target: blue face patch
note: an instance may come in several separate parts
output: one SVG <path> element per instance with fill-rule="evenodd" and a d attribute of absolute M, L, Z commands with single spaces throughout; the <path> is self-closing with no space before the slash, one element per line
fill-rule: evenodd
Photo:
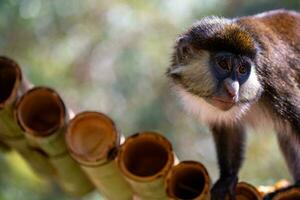
<path fill-rule="evenodd" d="M 211 63 L 212 67 L 212 71 L 219 83 L 218 85 L 222 83 L 224 79 L 228 78 L 229 77 L 233 80 L 237 80 L 241 86 L 244 82 L 246 82 L 251 72 L 251 62 L 246 59 L 240 56 L 237 56 L 233 54 L 225 52 L 221 52 L 223 53 L 219 53 L 212 57 Z"/>
<path fill-rule="evenodd" d="M 238 81 L 241 86 L 244 82 L 246 82 L 250 75 L 251 71 L 251 64 L 249 62 L 242 60 L 244 61 L 240 61 L 237 65 L 235 70 L 238 75 L 237 78 L 238 76 Z"/>

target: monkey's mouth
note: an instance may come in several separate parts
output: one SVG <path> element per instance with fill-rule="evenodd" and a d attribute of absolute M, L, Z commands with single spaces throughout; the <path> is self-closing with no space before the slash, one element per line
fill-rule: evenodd
<path fill-rule="evenodd" d="M 210 103 L 214 106 L 224 111 L 226 111 L 230 109 L 235 105 L 236 101 L 232 100 L 224 100 L 224 99 L 213 96 L 210 100 Z"/>

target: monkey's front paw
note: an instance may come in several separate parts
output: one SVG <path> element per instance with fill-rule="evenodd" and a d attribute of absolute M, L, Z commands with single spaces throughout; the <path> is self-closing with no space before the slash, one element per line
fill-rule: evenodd
<path fill-rule="evenodd" d="M 283 188 L 280 189 L 270 193 L 264 196 L 263 200 L 271 200 L 278 195 L 283 195 L 283 194 L 287 195 L 287 197 L 282 199 L 299 199 L 299 193 L 297 193 L 297 197 L 292 194 L 292 190 L 296 189 L 299 190 L 300 190 L 300 181 L 298 182 L 293 185 Z M 290 192 L 289 194 L 287 193 Z"/>
<path fill-rule="evenodd" d="M 231 177 L 221 178 L 216 182 L 211 190 L 211 200 L 225 200 L 226 195 L 228 198 L 228 200 L 235 200 L 235 189 L 238 182 L 238 177 L 234 176 Z"/>

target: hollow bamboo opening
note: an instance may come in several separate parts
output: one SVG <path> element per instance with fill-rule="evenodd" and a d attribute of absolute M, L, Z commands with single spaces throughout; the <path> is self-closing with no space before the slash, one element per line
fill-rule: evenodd
<path fill-rule="evenodd" d="M 84 112 L 79 114 L 69 123 L 68 130 L 66 135 L 66 139 L 68 147 L 74 158 L 80 162 L 84 164 L 98 164 L 102 162 L 108 161 L 114 152 L 118 141 L 118 134 L 114 122 L 107 116 L 101 113 L 95 112 Z"/>
<path fill-rule="evenodd" d="M 64 104 L 59 96 L 56 92 L 51 89 L 43 87 L 37 87 L 25 93 L 20 100 L 17 106 L 17 117 L 19 122 L 21 126 L 27 133 L 32 134 L 36 136 L 47 136 L 53 133 L 64 125 L 65 121 L 65 108 Z"/>
<path fill-rule="evenodd" d="M 167 139 L 160 135 L 156 133 L 152 132 L 144 132 L 139 134 L 136 134 L 128 138 L 123 145 L 118 158 L 120 168 L 124 175 L 131 179 L 138 181 L 145 181 L 150 180 L 166 175 L 166 174 L 172 166 L 174 162 L 174 159 L 171 145 Z"/>
<path fill-rule="evenodd" d="M 0 109 L 3 108 L 6 104 L 11 103 L 15 100 L 17 93 L 17 91 L 20 85 L 21 81 L 21 72 L 20 68 L 17 63 L 16 63 L 12 60 L 5 57 L 0 57 Z"/>
<path fill-rule="evenodd" d="M 300 200 L 300 189 L 296 188 L 294 188 L 289 190 L 288 190 L 284 192 L 279 193 L 272 199 L 277 200 Z"/>
<path fill-rule="evenodd" d="M 242 182 L 238 184 L 236 190 L 236 199 L 239 200 L 261 200 L 262 198 L 256 188 L 249 184 L 244 182 Z"/>
<path fill-rule="evenodd" d="M 207 171 L 204 166 L 200 163 L 192 161 L 184 161 L 173 167 L 173 168 L 168 176 L 167 183 L 166 188 L 167 186 L 167 192 L 170 197 L 176 199 L 204 199 L 209 193 L 210 183 L 210 179 Z"/>

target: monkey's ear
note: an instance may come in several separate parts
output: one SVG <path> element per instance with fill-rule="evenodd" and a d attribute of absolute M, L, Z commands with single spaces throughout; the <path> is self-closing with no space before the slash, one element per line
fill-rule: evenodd
<path fill-rule="evenodd" d="M 194 49 L 191 44 L 188 36 L 182 36 L 178 38 L 176 44 L 176 52 L 177 62 L 180 63 L 185 61 L 189 58 L 191 58 L 194 54 Z"/>
<path fill-rule="evenodd" d="M 183 67 L 181 66 L 176 66 L 178 67 L 173 67 L 168 69 L 166 75 L 173 78 L 174 80 L 178 80 L 181 79 L 183 70 Z"/>

